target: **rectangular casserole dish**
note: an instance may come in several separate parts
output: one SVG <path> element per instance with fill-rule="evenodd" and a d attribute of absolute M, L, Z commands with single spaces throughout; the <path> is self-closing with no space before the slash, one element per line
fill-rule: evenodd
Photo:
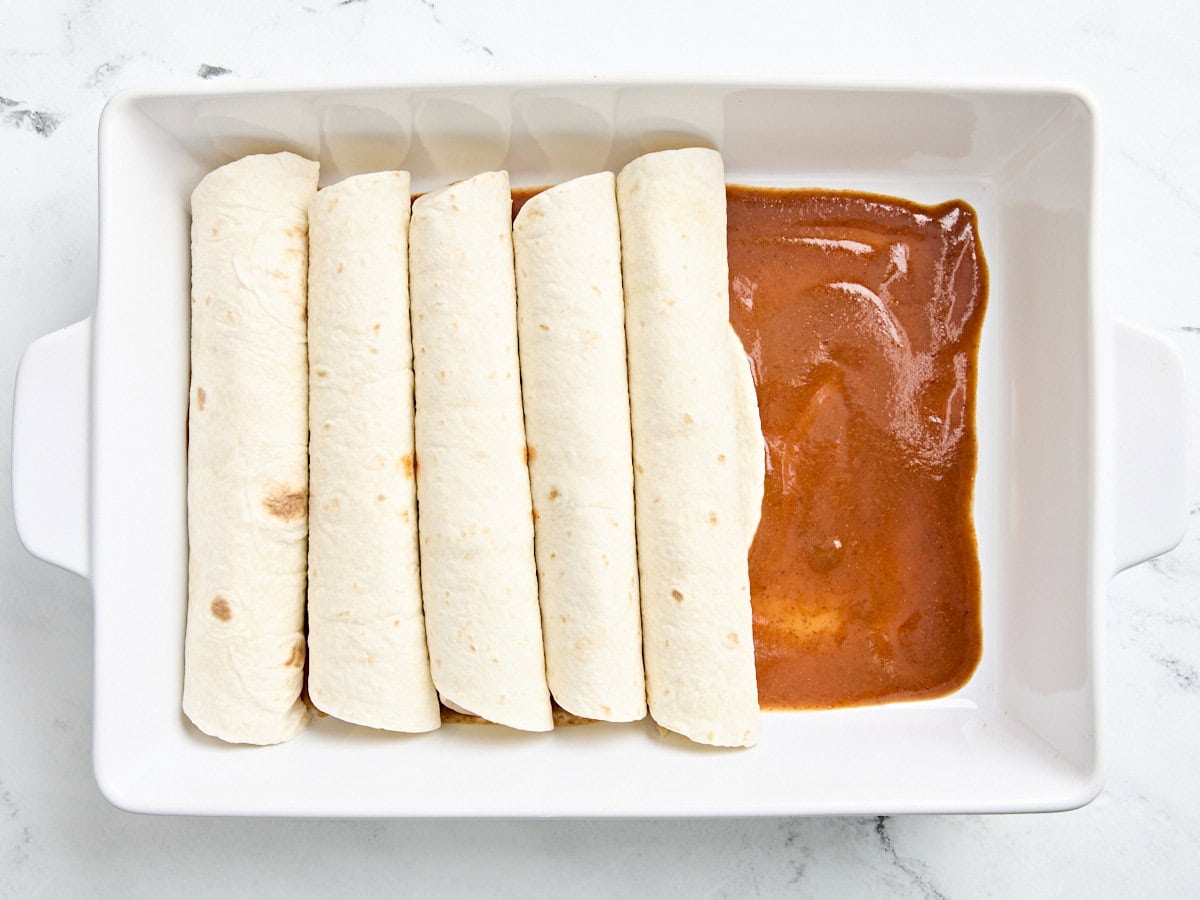
<path fill-rule="evenodd" d="M 1113 573 L 1175 545 L 1185 524 L 1182 366 L 1169 344 L 1138 328 L 1113 322 L 1096 296 L 1092 260 L 1095 129 L 1090 105 L 1068 92 L 819 87 L 743 84 L 575 84 L 380 86 L 311 90 L 250 88 L 117 95 L 104 110 L 99 135 L 100 265 L 95 316 L 34 343 L 21 363 L 14 419 L 14 502 L 21 537 L 32 552 L 91 578 L 96 605 L 94 771 L 105 797 L 128 810 L 164 813 L 342 816 L 646 816 L 1023 811 L 1064 809 L 1087 803 L 1100 789 L 1104 764 L 1101 601 Z M 187 568 L 185 431 L 188 394 L 189 193 L 206 171 L 247 153 L 287 149 L 321 160 L 323 185 L 362 171 L 406 167 L 418 192 L 491 168 L 509 168 L 515 185 L 545 184 L 623 164 L 642 152 L 696 143 L 719 147 L 732 183 L 869 190 L 931 203 L 961 197 L 976 208 L 992 279 L 978 383 L 979 464 L 975 509 L 983 582 L 984 657 L 968 685 L 941 700 L 832 711 L 764 714 L 761 744 L 748 752 L 716 751 L 658 739 L 651 726 L 592 725 L 531 736 L 496 727 L 454 726 L 423 736 L 390 735 L 321 718 L 291 743 L 265 748 L 227 746 L 200 734 L 180 713 Z"/>

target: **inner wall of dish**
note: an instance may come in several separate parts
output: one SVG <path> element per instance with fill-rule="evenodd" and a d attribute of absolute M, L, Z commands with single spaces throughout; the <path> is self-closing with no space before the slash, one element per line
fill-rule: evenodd
<path fill-rule="evenodd" d="M 323 185 L 366 171 L 401 168 L 411 171 L 416 192 L 491 169 L 508 168 L 515 186 L 550 184 L 600 169 L 617 169 L 645 151 L 700 144 L 723 151 L 729 181 L 760 185 L 844 188 L 894 194 L 927 204 L 959 197 L 975 206 L 991 275 L 991 293 L 980 354 L 978 397 L 979 471 L 976 486 L 976 519 L 983 580 L 984 656 L 972 681 L 953 696 L 906 707 L 974 707 L 989 720 L 1027 732 L 1075 767 L 1090 770 L 1094 747 L 1090 506 L 1092 407 L 1089 391 L 1087 231 L 1090 214 L 1090 174 L 1073 163 L 1091 153 L 1090 116 L 1081 103 L 1061 96 L 879 91 L 737 89 L 696 91 L 683 87 L 580 87 L 572 89 L 363 91 L 310 94 L 248 94 L 140 99 L 138 108 L 183 150 L 173 211 L 161 225 L 177 234 L 183 277 L 172 270 L 149 303 L 173 296 L 186 334 L 187 196 L 204 172 L 245 154 L 286 149 L 321 160 Z M 179 422 L 186 417 L 186 377 L 179 387 Z M 182 512 L 186 497 L 181 483 L 176 499 Z M 175 601 L 183 614 L 186 584 Z"/>

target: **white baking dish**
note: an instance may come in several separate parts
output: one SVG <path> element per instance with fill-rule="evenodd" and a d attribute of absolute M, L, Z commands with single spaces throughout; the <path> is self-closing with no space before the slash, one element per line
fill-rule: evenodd
<path fill-rule="evenodd" d="M 1104 763 L 1101 602 L 1114 572 L 1174 546 L 1185 524 L 1182 374 L 1171 346 L 1139 329 L 1112 321 L 1093 289 L 1094 115 L 1082 98 L 1058 91 L 844 89 L 746 85 L 575 84 L 294 90 L 246 89 L 118 96 L 105 109 L 100 128 L 100 275 L 95 315 L 31 345 L 20 367 L 15 411 L 14 498 L 20 535 L 33 553 L 91 578 L 95 600 L 95 769 L 102 792 L 121 808 L 151 812 L 382 816 L 778 814 L 1052 810 L 1084 804 L 1099 791 Z M 494 727 L 456 726 L 418 737 L 388 735 L 321 719 L 289 744 L 266 748 L 231 747 L 200 735 L 180 713 L 186 581 L 185 437 L 188 385 L 188 194 L 205 171 L 243 154 L 284 148 L 321 159 L 323 184 L 372 168 L 410 168 L 419 191 L 493 167 L 507 167 L 518 185 L 544 184 L 623 163 L 645 150 L 707 142 L 723 150 L 731 182 L 868 189 L 931 203 L 961 196 L 976 207 L 992 276 L 978 391 L 979 465 L 976 511 L 983 577 L 984 655 L 969 685 L 942 700 L 826 712 L 766 713 L 760 746 L 746 752 L 713 751 L 658 737 L 651 726 L 589 726 L 530 736 Z"/>

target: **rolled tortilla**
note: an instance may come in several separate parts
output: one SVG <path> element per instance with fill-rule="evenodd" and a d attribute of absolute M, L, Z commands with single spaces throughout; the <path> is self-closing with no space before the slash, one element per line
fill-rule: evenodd
<path fill-rule="evenodd" d="M 289 153 L 246 157 L 208 174 L 191 195 L 192 304 L 188 471 L 189 588 L 183 710 L 202 731 L 227 741 L 260 744 L 283 742 L 304 727 L 310 716 L 300 699 L 305 661 L 304 617 L 305 611 L 308 447 L 306 326 L 307 210 L 317 185 L 318 164 Z"/>
<path fill-rule="evenodd" d="M 411 183 L 407 172 L 384 172 L 354 177 L 318 192 L 311 205 L 308 328 L 310 380 L 310 474 L 308 622 L 310 699 L 317 708 L 346 721 L 394 731 L 425 732 L 440 726 L 440 710 L 429 669 L 419 578 L 413 434 L 414 406 L 408 287 L 407 245 Z"/>
<path fill-rule="evenodd" d="M 413 206 L 410 234 L 410 281 L 416 390 L 416 435 L 421 577 L 433 682 L 446 703 L 489 720 L 524 730 L 543 731 L 553 728 L 544 662 L 533 545 L 533 526 L 519 375 L 509 180 L 506 172 L 490 172 L 418 198 Z"/>
<path fill-rule="evenodd" d="M 633 475 L 625 344 L 620 235 L 613 173 L 603 172 L 561 184 L 528 199 L 512 224 L 517 277 L 521 378 L 535 521 L 535 543 L 548 683 L 557 703 L 573 715 L 612 721 L 636 721 L 646 715 L 633 500 Z"/>
<path fill-rule="evenodd" d="M 750 746 L 757 741 L 759 722 L 747 559 L 762 488 L 762 443 L 749 367 L 728 321 L 728 288 L 724 176 L 721 158 L 715 151 L 697 148 L 648 154 L 633 161 L 618 176 L 618 198 L 622 241 L 635 478 L 636 515 L 647 689 L 651 715 L 659 725 L 702 743 L 724 746 Z"/>

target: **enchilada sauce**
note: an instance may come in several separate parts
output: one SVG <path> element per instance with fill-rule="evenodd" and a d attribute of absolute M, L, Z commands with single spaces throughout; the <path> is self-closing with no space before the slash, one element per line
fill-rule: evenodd
<path fill-rule="evenodd" d="M 848 193 L 730 187 L 727 193 L 731 320 L 751 358 L 767 449 L 765 496 L 761 521 L 749 557 L 760 702 L 764 708 L 821 708 L 944 695 L 967 682 L 981 655 L 980 577 L 972 514 L 975 463 L 974 401 L 977 354 L 987 289 L 987 273 L 972 208 L 960 201 L 926 208 L 899 199 Z"/>

